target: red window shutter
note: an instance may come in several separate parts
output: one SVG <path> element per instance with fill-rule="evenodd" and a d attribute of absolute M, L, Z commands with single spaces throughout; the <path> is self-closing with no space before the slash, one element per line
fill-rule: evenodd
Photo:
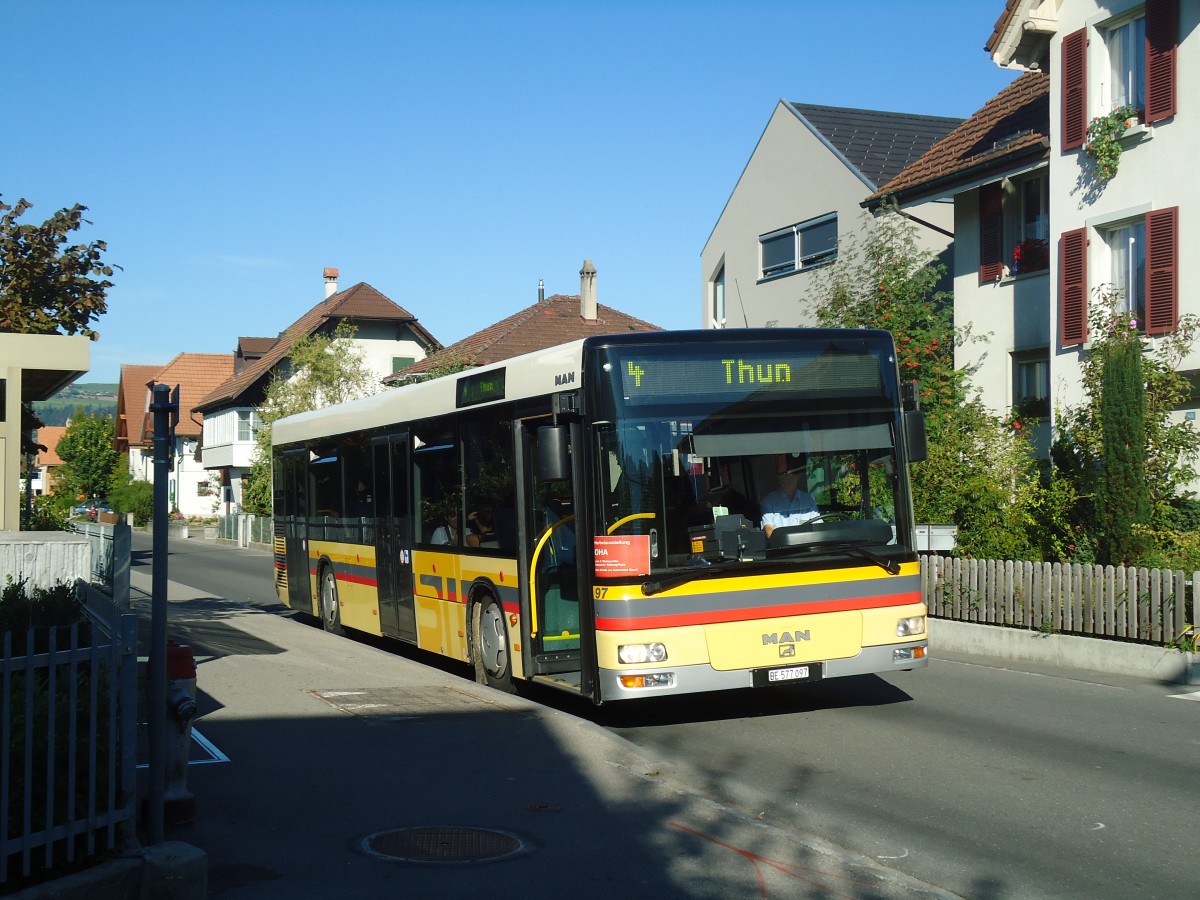
<path fill-rule="evenodd" d="M 1149 213 L 1146 218 L 1146 280 L 1146 318 L 1145 329 L 1147 334 L 1161 334 L 1173 332 L 1178 326 L 1178 206 Z"/>
<path fill-rule="evenodd" d="M 1003 188 L 1001 183 L 997 182 L 981 186 L 979 193 L 980 263 L 979 275 L 981 283 L 995 281 L 1003 277 Z"/>
<path fill-rule="evenodd" d="M 1149 124 L 1176 114 L 1176 62 L 1179 33 L 1179 0 L 1148 0 L 1145 13 L 1146 55 L 1146 103 L 1145 118 Z"/>
<path fill-rule="evenodd" d="M 1064 151 L 1082 147 L 1087 136 L 1086 69 L 1087 39 L 1086 29 L 1081 29 L 1064 37 L 1062 44 L 1062 147 Z"/>
<path fill-rule="evenodd" d="M 1059 318 L 1060 344 L 1065 347 L 1084 343 L 1087 338 L 1087 243 L 1086 228 L 1062 233 L 1060 240 L 1059 283 Z"/>

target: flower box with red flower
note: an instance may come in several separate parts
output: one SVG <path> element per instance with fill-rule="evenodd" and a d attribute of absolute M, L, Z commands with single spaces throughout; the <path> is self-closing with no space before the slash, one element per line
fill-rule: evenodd
<path fill-rule="evenodd" d="M 1048 243 L 1042 239 L 1031 238 L 1023 241 L 1016 246 L 1013 251 L 1013 263 L 1011 269 L 1013 274 L 1023 274 L 1048 269 L 1049 261 Z"/>

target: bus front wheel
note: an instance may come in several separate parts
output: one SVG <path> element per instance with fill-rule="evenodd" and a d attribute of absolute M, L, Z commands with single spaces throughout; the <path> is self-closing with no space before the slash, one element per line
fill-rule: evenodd
<path fill-rule="evenodd" d="M 327 565 L 323 570 L 320 585 L 320 609 L 323 628 L 328 633 L 341 636 L 345 633 L 341 624 L 336 577 L 332 566 Z"/>
<path fill-rule="evenodd" d="M 479 683 L 510 693 L 514 691 L 511 674 L 511 658 L 504 612 L 497 600 L 489 595 L 484 595 L 472 606 L 472 653 L 476 677 Z"/>

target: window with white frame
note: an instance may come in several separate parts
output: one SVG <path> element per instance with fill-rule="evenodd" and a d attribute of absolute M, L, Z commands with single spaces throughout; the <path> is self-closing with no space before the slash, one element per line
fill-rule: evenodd
<path fill-rule="evenodd" d="M 1016 240 L 1012 246 L 1011 273 L 1015 275 L 1047 270 L 1049 263 L 1049 230 L 1048 171 L 1042 170 L 1021 179 L 1016 179 L 1013 185 L 1016 210 L 1015 221 L 1008 219 L 1014 228 Z"/>
<path fill-rule="evenodd" d="M 1108 77 L 1106 105 L 1109 112 L 1127 104 L 1140 111 L 1145 108 L 1146 34 L 1144 14 L 1118 21 L 1103 28 L 1101 32 L 1108 57 Z"/>
<path fill-rule="evenodd" d="M 1102 232 L 1109 257 L 1110 280 L 1120 297 L 1118 311 L 1131 314 L 1142 325 L 1145 319 L 1146 303 L 1146 228 L 1144 219 L 1104 228 Z"/>
<path fill-rule="evenodd" d="M 261 423 L 258 414 L 252 410 L 238 410 L 237 437 L 237 441 L 255 441 Z"/>
<path fill-rule="evenodd" d="M 1013 361 L 1014 391 L 1014 404 L 1019 415 L 1030 417 L 1043 417 L 1049 415 L 1049 359 L 1046 350 L 1029 353 L 1014 354 Z"/>
<path fill-rule="evenodd" d="M 724 327 L 726 318 L 725 281 L 725 268 L 722 264 L 710 284 L 710 302 L 712 323 L 715 328 Z"/>
<path fill-rule="evenodd" d="M 831 261 L 837 257 L 837 213 L 831 213 L 826 215 L 795 224 L 760 236 L 761 279 L 764 280 L 788 274 Z"/>

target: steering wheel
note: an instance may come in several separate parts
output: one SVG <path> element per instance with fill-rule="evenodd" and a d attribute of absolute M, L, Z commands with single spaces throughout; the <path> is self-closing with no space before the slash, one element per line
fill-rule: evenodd
<path fill-rule="evenodd" d="M 843 513 L 835 511 L 821 512 L 815 517 L 807 520 L 804 524 L 811 524 L 826 521 L 850 521 L 850 517 Z"/>

